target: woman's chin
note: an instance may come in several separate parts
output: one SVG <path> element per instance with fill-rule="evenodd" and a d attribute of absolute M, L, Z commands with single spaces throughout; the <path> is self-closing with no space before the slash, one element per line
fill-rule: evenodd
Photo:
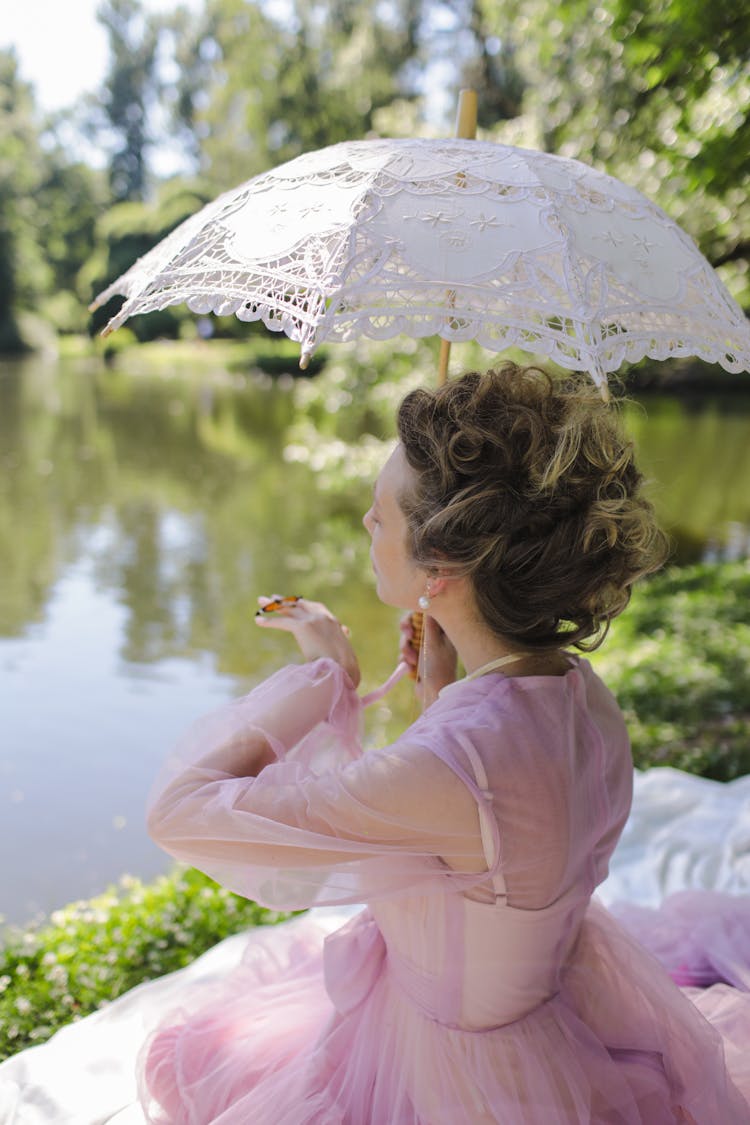
<path fill-rule="evenodd" d="M 377 581 L 375 588 L 376 595 L 381 602 L 386 605 L 393 605 L 389 598 L 387 592 L 383 587 L 380 581 Z"/>
<path fill-rule="evenodd" d="M 406 603 L 407 595 L 402 591 L 398 592 L 388 588 L 387 584 L 373 566 L 373 573 L 375 581 L 375 590 L 377 598 L 385 605 L 402 610 L 413 612 L 415 608 L 411 605 Z"/>
<path fill-rule="evenodd" d="M 387 587 L 383 582 L 377 572 L 375 572 L 375 591 L 378 598 L 384 605 L 392 605 L 394 604 L 389 595 Z"/>

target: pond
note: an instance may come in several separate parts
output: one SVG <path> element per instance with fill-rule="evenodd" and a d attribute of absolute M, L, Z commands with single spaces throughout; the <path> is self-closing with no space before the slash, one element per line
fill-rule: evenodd
<path fill-rule="evenodd" d="M 166 363 L 160 370 L 103 367 L 98 360 L 57 363 L 35 359 L 0 366 L 0 913 L 14 923 L 101 890 L 126 872 L 149 878 L 171 863 L 146 837 L 142 811 L 149 786 L 170 742 L 192 718 L 251 686 L 296 653 L 289 638 L 256 629 L 252 621 L 257 593 L 298 592 L 328 601 L 358 641 L 366 688 L 381 682 L 393 667 L 397 613 L 377 603 L 369 573 L 368 544 L 360 522 L 390 432 L 378 420 L 391 414 L 390 400 L 368 413 L 338 370 L 313 382 L 258 377 L 250 373 Z M 629 408 L 628 419 L 662 519 L 672 532 L 680 559 L 747 553 L 750 522 L 750 397 L 685 402 L 651 398 Z M 415 714 L 409 685 L 403 684 L 368 716 L 367 739 L 382 740 Z"/>

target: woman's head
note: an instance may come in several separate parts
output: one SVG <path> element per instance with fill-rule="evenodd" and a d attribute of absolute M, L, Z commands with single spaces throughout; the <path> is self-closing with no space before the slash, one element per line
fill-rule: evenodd
<path fill-rule="evenodd" d="M 399 501 L 407 524 L 407 551 L 419 571 L 468 577 L 479 616 L 494 633 L 534 649 L 569 644 L 590 648 L 599 643 L 609 620 L 626 608 L 634 581 L 660 567 L 666 556 L 666 540 L 655 523 L 652 505 L 640 495 L 642 477 L 634 463 L 632 444 L 624 437 L 615 407 L 605 404 L 586 376 L 572 376 L 560 381 L 539 370 L 508 363 L 496 370 L 468 374 L 434 391 L 418 390 L 407 395 L 398 411 L 398 430 L 404 459 L 412 471 Z"/>

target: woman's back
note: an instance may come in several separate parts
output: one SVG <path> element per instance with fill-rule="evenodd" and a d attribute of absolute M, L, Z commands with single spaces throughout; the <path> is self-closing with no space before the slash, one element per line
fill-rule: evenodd
<path fill-rule="evenodd" d="M 608 861 L 627 817 L 632 789 L 632 766 L 625 727 L 617 704 L 586 661 L 573 659 L 565 676 L 509 678 L 497 673 L 454 684 L 408 732 L 404 740 L 431 750 L 460 775 L 476 795 L 486 862 L 495 877 L 443 903 L 434 896 L 417 897 L 407 910 L 402 903 L 378 903 L 372 907 L 403 986 L 430 996 L 435 1012 L 449 1010 L 451 1001 L 440 997 L 446 991 L 454 1005 L 447 1022 L 470 1028 L 494 1026 L 517 1019 L 553 995 L 594 887 L 606 877 Z"/>
<path fill-rule="evenodd" d="M 511 677 L 496 672 L 468 681 L 459 681 L 442 691 L 441 698 L 408 731 L 403 741 L 424 746 L 454 768 L 469 786 L 483 791 L 490 816 L 486 816 L 485 855 L 491 867 L 499 854 L 504 884 L 500 889 L 511 906 L 538 911 L 568 895 L 586 899 L 607 874 L 607 864 L 628 814 L 632 795 L 632 764 L 626 728 L 616 700 L 584 659 L 572 657 L 566 675 Z"/>

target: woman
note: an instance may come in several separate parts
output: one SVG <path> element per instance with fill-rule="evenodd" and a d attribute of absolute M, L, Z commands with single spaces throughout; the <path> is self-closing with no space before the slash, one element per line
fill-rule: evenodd
<path fill-rule="evenodd" d="M 722 1038 L 651 957 L 592 898 L 629 812 L 633 768 L 623 721 L 612 695 L 570 647 L 594 647 L 628 600 L 633 582 L 662 563 L 665 548 L 614 413 L 579 379 L 558 383 L 540 371 L 507 365 L 497 371 L 466 376 L 437 391 L 408 394 L 398 413 L 399 443 L 379 476 L 366 523 L 379 598 L 388 605 L 426 612 L 419 685 L 424 712 L 394 745 L 362 754 L 359 738 L 359 665 L 346 631 L 322 604 L 260 598 L 259 626 L 292 631 L 307 661 L 276 674 L 245 698 L 198 725 L 166 767 L 151 801 L 149 830 L 165 849 L 248 897 L 282 908 L 367 902 L 367 907 L 327 939 L 309 918 L 296 919 L 252 940 L 240 971 L 166 1020 L 142 1051 L 142 1099 L 149 1122 L 236 1125 L 460 1125 L 549 1125 L 689 1122 L 729 1125 L 750 1120 L 750 1081 L 742 1094 L 725 1070 Z M 720 1017 L 730 1052 L 750 1036 L 747 998 L 729 989 Z M 404 624 L 402 650 L 409 657 L 410 626 Z M 738 1052 L 737 1078 L 748 1079 Z M 457 656 L 467 673 L 457 680 Z"/>

